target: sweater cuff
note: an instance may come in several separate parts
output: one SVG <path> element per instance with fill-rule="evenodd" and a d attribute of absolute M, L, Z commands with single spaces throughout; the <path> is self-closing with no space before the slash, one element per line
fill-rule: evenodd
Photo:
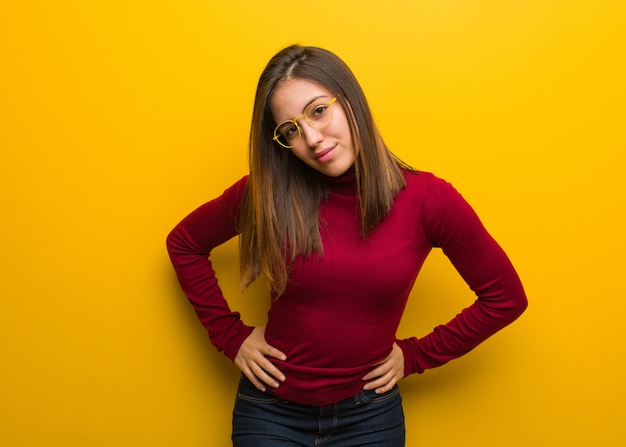
<path fill-rule="evenodd" d="M 417 357 L 414 353 L 414 349 L 412 349 L 412 344 L 417 345 L 417 338 L 413 337 L 408 339 L 397 339 L 396 344 L 401 348 L 404 355 L 404 377 L 416 373 L 421 374 L 426 370 L 418 366 L 418 361 Z"/>
<path fill-rule="evenodd" d="M 224 347 L 224 353 L 233 363 L 235 359 L 241 346 L 245 340 L 251 334 L 254 329 L 254 327 L 244 325 L 241 329 L 236 336 L 232 337 L 227 346 Z"/>

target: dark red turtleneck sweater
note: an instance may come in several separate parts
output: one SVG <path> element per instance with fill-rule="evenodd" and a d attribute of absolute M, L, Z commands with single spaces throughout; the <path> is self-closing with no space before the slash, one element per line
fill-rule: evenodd
<path fill-rule="evenodd" d="M 285 294 L 271 303 L 265 334 L 267 342 L 286 354 L 287 361 L 272 360 L 285 375 L 286 380 L 274 393 L 284 399 L 312 405 L 326 405 L 357 394 L 363 387 L 362 378 L 371 366 L 388 356 L 395 341 L 402 348 L 405 358 L 405 376 L 441 365 L 466 353 L 488 337 L 517 318 L 526 308 L 527 302 L 522 285 L 506 254 L 487 232 L 471 208 L 452 186 L 429 173 L 406 173 L 407 186 L 397 194 L 390 212 L 365 241 L 360 234 L 360 222 L 353 170 L 336 179 L 328 179 L 329 197 L 320 207 L 320 229 L 324 250 L 324 254 L 295 260 Z M 217 198 L 194 211 L 172 230 L 167 240 L 168 251 L 182 287 L 193 305 L 213 344 L 233 361 L 242 343 L 253 329 L 242 322 L 238 313 L 231 311 L 220 289 L 208 256 L 214 247 L 237 235 L 237 218 L 248 177 L 244 177 Z M 436 328 L 425 337 L 396 340 L 396 332 L 415 278 L 432 247 L 441 247 L 478 299 L 449 322 Z"/>

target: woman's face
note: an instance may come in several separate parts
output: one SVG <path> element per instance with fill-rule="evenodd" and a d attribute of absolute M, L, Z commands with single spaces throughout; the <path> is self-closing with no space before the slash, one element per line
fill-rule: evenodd
<path fill-rule="evenodd" d="M 333 94 L 318 84 L 308 80 L 294 78 L 285 82 L 276 89 L 271 98 L 270 109 L 275 122 L 279 123 L 299 117 L 297 123 L 301 131 L 300 140 L 290 149 L 286 149 L 276 144 L 278 150 L 291 150 L 294 155 L 309 166 L 323 174 L 333 177 L 340 176 L 353 166 L 355 159 L 355 152 L 352 142 L 352 138 L 347 118 L 343 108 L 337 101 L 330 105 L 332 109 L 332 119 L 329 124 L 321 128 L 312 127 L 303 116 L 308 105 L 326 104 L 334 98 Z M 309 108 L 308 114 L 316 113 Z"/>

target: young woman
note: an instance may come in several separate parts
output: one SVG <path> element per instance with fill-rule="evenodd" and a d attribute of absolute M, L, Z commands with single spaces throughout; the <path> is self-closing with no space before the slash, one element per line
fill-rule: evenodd
<path fill-rule="evenodd" d="M 232 418 L 234 446 L 404 446 L 404 419 L 397 382 L 407 375 L 434 368 L 464 354 L 515 319 L 525 310 L 527 303 L 523 287 L 507 256 L 485 229 L 474 212 L 451 185 L 429 173 L 412 170 L 391 154 L 374 124 L 364 93 L 349 68 L 335 55 L 320 48 L 291 46 L 274 55 L 261 75 L 256 93 L 250 137 L 250 174 L 186 217 L 168 236 L 167 247 L 181 285 L 218 350 L 222 351 L 243 371 Z M 408 297 L 421 266 L 433 246 L 441 248 L 478 298 L 473 304 L 423 338 L 397 339 L 395 335 Z M 248 327 L 227 305 L 208 256 L 213 248 L 239 234 L 242 285 L 246 285 L 261 277 L 269 281 L 272 296 L 265 327 Z"/>

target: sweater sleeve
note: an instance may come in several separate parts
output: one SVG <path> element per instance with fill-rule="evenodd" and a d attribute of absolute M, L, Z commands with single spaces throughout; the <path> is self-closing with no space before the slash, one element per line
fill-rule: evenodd
<path fill-rule="evenodd" d="M 405 375 L 423 372 L 427 369 L 439 366 L 468 352 L 489 337 L 519 317 L 527 307 L 527 300 L 520 279 L 506 254 L 486 230 L 474 211 L 456 190 L 449 184 L 433 176 L 424 205 L 426 209 L 426 227 L 433 246 L 440 247 L 477 297 L 473 304 L 463 310 L 447 324 L 437 326 L 432 332 L 420 339 L 414 337 L 398 341 L 405 357 Z"/>
<path fill-rule="evenodd" d="M 193 306 L 200 321 L 207 330 L 212 343 L 233 361 L 241 345 L 254 328 L 244 325 L 238 312 L 231 311 L 218 284 L 209 256 L 212 249 L 238 235 L 237 221 L 247 179 L 244 177 L 228 189 L 219 197 L 201 206 L 181 221 L 167 236 L 166 245 L 172 263 L 182 289 Z"/>

